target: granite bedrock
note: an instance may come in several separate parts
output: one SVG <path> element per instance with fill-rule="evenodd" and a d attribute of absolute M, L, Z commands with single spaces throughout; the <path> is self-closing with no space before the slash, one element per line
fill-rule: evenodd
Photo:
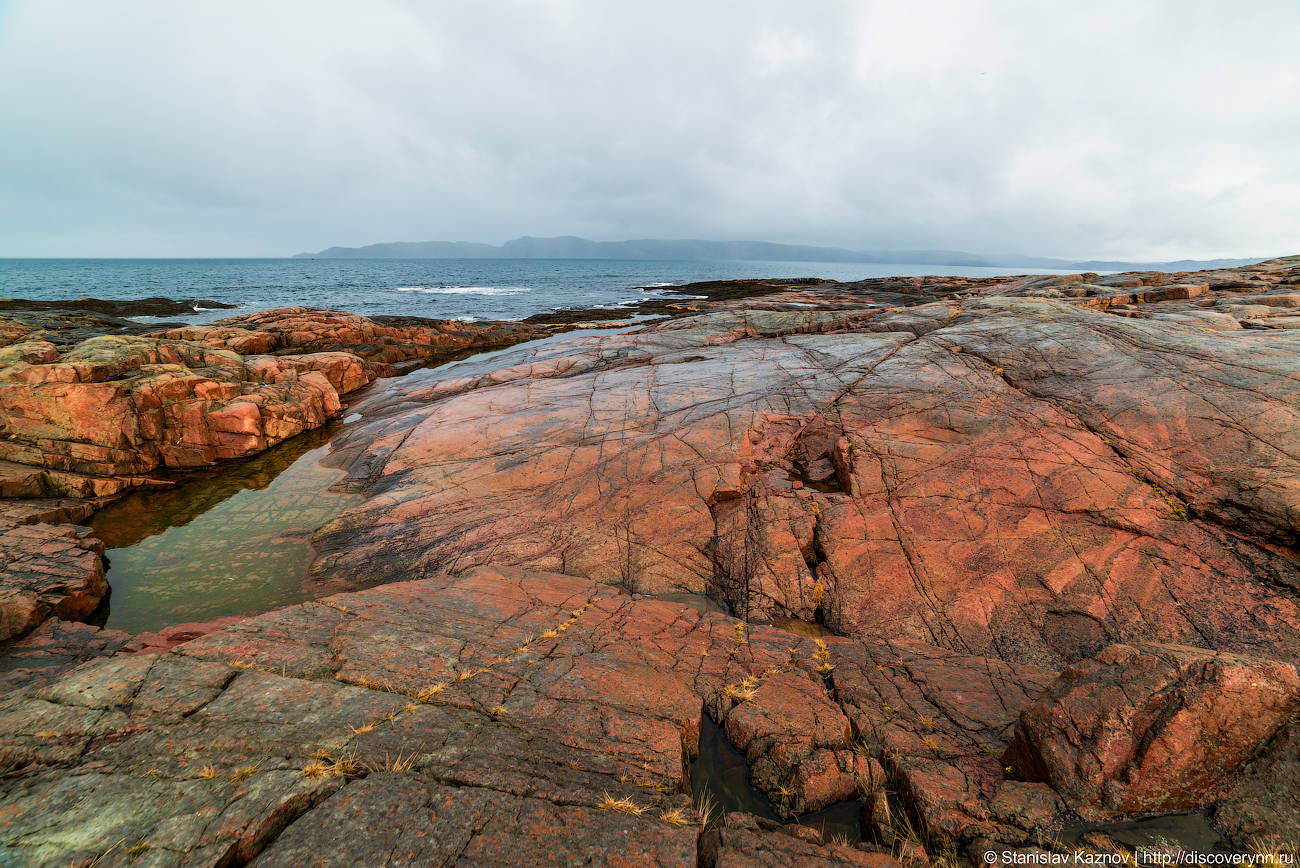
<path fill-rule="evenodd" d="M 1299 264 L 1294 258 L 1223 272 L 971 280 L 943 279 L 791 284 L 750 299 L 682 302 L 680 316 L 636 332 L 520 348 L 470 378 L 418 370 L 353 406 L 363 417 L 336 440 L 334 457 L 366 501 L 316 532 L 312 587 L 332 597 L 223 626 L 138 642 L 73 624 L 104 590 L 96 542 L 74 524 L 116 485 L 145 484 L 157 468 L 259 449 L 377 372 L 341 331 L 327 348 L 283 322 L 344 320 L 337 312 L 266 311 L 262 323 L 59 347 L 22 332 L 2 348 L 4 395 L 113 387 L 131 410 L 59 416 L 47 408 L 6 415 L 6 494 L 4 608 L 11 652 L 65 661 L 3 697 L 0 754 L 8 771 L 0 804 L 4 858 L 15 864 L 303 864 L 310 854 L 328 864 L 890 864 L 1049 848 L 1062 825 L 1154 811 L 1203 810 L 1238 846 L 1283 847 L 1300 839 L 1297 651 L 1296 492 Z M 705 713 L 748 758 L 752 781 L 785 816 L 860 797 L 869 843 L 855 849 L 736 816 L 705 832 L 690 802 L 689 764 Z M 653 598 L 684 591 L 724 601 L 739 619 Z M 819 641 L 765 625 L 788 617 L 820 622 L 839 634 Z M 202 426 L 170 407 L 204 401 Z"/>

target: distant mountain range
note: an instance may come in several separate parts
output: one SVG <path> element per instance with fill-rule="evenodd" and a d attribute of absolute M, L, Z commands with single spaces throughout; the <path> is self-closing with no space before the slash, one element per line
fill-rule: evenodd
<path fill-rule="evenodd" d="M 831 262 L 983 267 L 1041 268 L 1095 271 L 1155 270 L 1178 271 L 1233 267 L 1265 261 L 1266 257 L 1242 259 L 1184 260 L 1169 262 L 1077 261 L 1011 254 L 985 255 L 945 250 L 881 251 L 864 252 L 838 248 L 745 241 L 661 240 L 649 239 L 614 242 L 596 242 L 572 236 L 541 238 L 526 236 L 497 245 L 469 242 L 398 242 L 374 244 L 356 248 L 333 247 L 315 254 L 301 253 L 292 258 L 398 258 L 714 260 Z"/>

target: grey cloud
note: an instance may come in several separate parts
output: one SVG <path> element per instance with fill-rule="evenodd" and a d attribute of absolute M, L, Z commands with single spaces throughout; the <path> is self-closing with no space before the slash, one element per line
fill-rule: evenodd
<path fill-rule="evenodd" d="M 10 0 L 0 16 L 0 255 L 272 255 L 393 240 L 503 240 L 521 235 L 752 239 L 869 249 L 940 248 L 1062 256 L 1153 260 L 1292 253 L 1300 234 L 1300 68 L 1291 57 L 1300 29 L 1295 3 L 789 2 L 306 2 L 197 4 Z"/>

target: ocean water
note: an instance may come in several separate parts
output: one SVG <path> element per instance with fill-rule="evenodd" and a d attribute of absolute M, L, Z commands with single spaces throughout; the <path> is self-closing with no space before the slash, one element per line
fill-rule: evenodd
<path fill-rule="evenodd" d="M 571 260 L 393 259 L 0 259 L 0 298 L 70 300 L 79 298 L 136 299 L 154 296 L 205 299 L 239 305 L 240 311 L 202 311 L 183 319 L 196 323 L 273 307 L 302 306 L 345 310 L 364 315 L 409 315 L 446 319 L 516 320 L 558 309 L 616 307 L 634 303 L 671 285 L 718 279 L 817 277 L 845 281 L 896 275 L 941 275 L 986 276 L 1030 272 L 1016 269 L 808 262 Z"/>

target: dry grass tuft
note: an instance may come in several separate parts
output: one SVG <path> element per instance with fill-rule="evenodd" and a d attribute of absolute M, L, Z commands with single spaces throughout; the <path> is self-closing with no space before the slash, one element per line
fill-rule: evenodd
<path fill-rule="evenodd" d="M 541 634 L 540 638 L 545 639 L 549 639 L 556 638 L 559 634 L 557 629 L 550 629 Z"/>
<path fill-rule="evenodd" d="M 218 771 L 214 766 L 206 765 L 198 772 L 198 778 L 207 780 L 217 777 Z"/>
<path fill-rule="evenodd" d="M 680 809 L 664 810 L 660 815 L 660 819 L 672 826 L 678 827 L 686 825 L 690 822 L 685 813 Z"/>
<path fill-rule="evenodd" d="M 745 626 L 744 622 L 739 622 L 734 626 L 735 638 L 735 642 L 738 647 L 747 644 L 747 639 Z"/>
<path fill-rule="evenodd" d="M 596 806 L 602 810 L 613 810 L 638 816 L 646 812 L 649 808 L 644 808 L 637 805 L 629 798 L 614 799 L 606 793 L 602 801 Z"/>
<path fill-rule="evenodd" d="M 835 668 L 830 663 L 830 653 L 823 639 L 819 638 L 814 641 L 817 649 L 814 655 L 815 660 L 819 663 L 818 671 L 820 675 L 827 676 Z"/>
<path fill-rule="evenodd" d="M 320 760 L 314 760 L 303 768 L 301 772 L 304 776 L 312 779 L 316 779 L 330 776 L 332 773 L 332 765 L 326 763 Z"/>
<path fill-rule="evenodd" d="M 363 734 L 371 731 L 375 728 L 373 724 L 366 724 L 358 728 L 356 727 L 350 727 L 350 728 L 354 734 Z"/>
<path fill-rule="evenodd" d="M 884 783 L 884 779 L 877 779 L 864 775 L 859 774 L 855 776 L 855 788 L 859 797 L 870 795 L 883 787 Z"/>
<path fill-rule="evenodd" d="M 143 777 L 153 779 L 162 779 L 162 774 L 155 768 L 151 768 L 142 774 Z"/>
<path fill-rule="evenodd" d="M 433 698 L 444 690 L 449 685 L 445 682 L 439 682 L 432 685 L 419 693 L 415 694 L 414 698 L 425 703 L 430 702 Z"/>
<path fill-rule="evenodd" d="M 693 799 L 693 805 L 696 815 L 702 827 L 706 830 L 714 827 L 721 816 L 721 812 L 711 793 L 706 789 Z"/>
<path fill-rule="evenodd" d="M 1249 853 L 1256 858 L 1253 864 L 1267 868 L 1294 868 L 1297 855 L 1300 855 L 1300 847 L 1293 843 L 1289 844 L 1282 842 L 1274 836 L 1267 839 L 1251 837 L 1247 848 Z"/>
<path fill-rule="evenodd" d="M 356 760 L 354 749 L 350 748 L 336 759 L 328 752 L 322 749 L 317 751 L 310 755 L 313 761 L 303 768 L 302 772 L 305 776 L 313 778 L 336 776 L 342 776 L 350 778 L 358 776 L 364 767 Z"/>
<path fill-rule="evenodd" d="M 756 694 L 756 690 L 752 687 L 746 687 L 744 680 L 740 684 L 732 685 L 725 685 L 723 693 L 730 699 L 738 703 L 745 702 L 753 699 Z"/>
<path fill-rule="evenodd" d="M 124 852 L 127 857 L 132 860 L 136 859 L 145 853 L 152 849 L 152 845 L 142 839 Z"/>
<path fill-rule="evenodd" d="M 851 847 L 852 845 L 846 833 L 840 832 L 832 836 L 829 843 L 834 846 L 846 847 Z"/>
<path fill-rule="evenodd" d="M 379 682 L 363 677 L 354 679 L 351 683 L 362 688 L 384 692 L 394 693 L 393 687 L 386 682 Z"/>
<path fill-rule="evenodd" d="M 413 753 L 407 758 L 400 752 L 394 760 L 386 754 L 383 763 L 367 764 L 368 770 L 372 772 L 403 772 L 412 769 L 418 759 L 418 755 Z"/>
<path fill-rule="evenodd" d="M 349 750 L 333 761 L 332 768 L 332 773 L 336 775 L 341 775 L 349 778 L 358 776 L 362 770 L 362 764 L 357 760 L 353 751 Z"/>
<path fill-rule="evenodd" d="M 246 780 L 254 775 L 257 769 L 257 764 L 249 766 L 243 766 L 232 771 L 228 776 L 230 780 L 237 783 Z"/>

